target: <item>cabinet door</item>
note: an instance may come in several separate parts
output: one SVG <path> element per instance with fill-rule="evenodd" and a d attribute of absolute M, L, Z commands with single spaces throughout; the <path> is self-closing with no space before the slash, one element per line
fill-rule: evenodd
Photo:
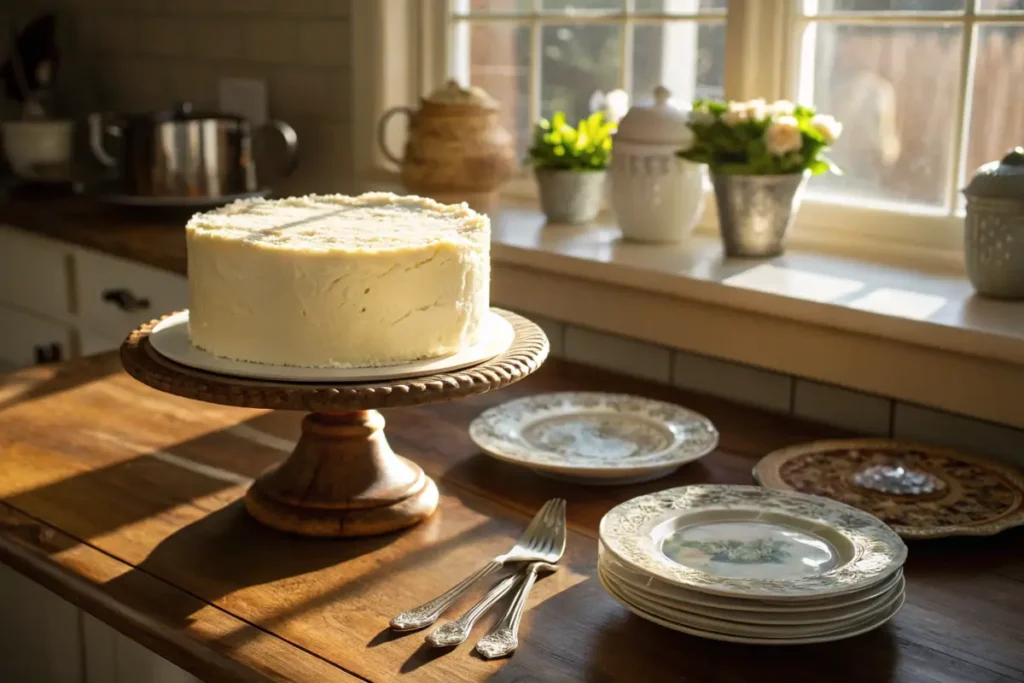
<path fill-rule="evenodd" d="M 116 683 L 202 683 L 199 679 L 133 641 L 119 634 L 116 649 L 117 671 Z"/>
<path fill-rule="evenodd" d="M 67 325 L 49 320 L 18 310 L 0 306 L 0 365 L 17 368 L 25 367 L 44 362 L 55 362 L 68 359 L 71 355 L 71 328 Z"/>
<path fill-rule="evenodd" d="M 88 356 L 115 350 L 119 349 L 124 339 L 123 337 L 108 336 L 94 333 L 88 330 L 80 330 L 80 352 L 81 356 Z"/>
<path fill-rule="evenodd" d="M 140 324 L 173 311 L 188 308 L 187 278 L 95 252 L 81 250 L 76 255 L 76 291 L 83 328 L 95 330 L 108 338 L 123 338 Z"/>
<path fill-rule="evenodd" d="M 70 311 L 70 271 L 71 247 L 63 243 L 35 236 L 14 228 L 0 225 L 0 300 L 27 310 L 36 311 L 57 318 L 66 317 Z"/>
<path fill-rule="evenodd" d="M 74 606 L 6 566 L 0 563 L 0 681 L 7 683 L 83 683 L 82 641 L 80 635 L 80 611 Z"/>

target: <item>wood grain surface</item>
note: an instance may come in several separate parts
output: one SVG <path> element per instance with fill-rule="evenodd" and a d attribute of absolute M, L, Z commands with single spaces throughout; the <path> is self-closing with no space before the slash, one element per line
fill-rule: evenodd
<path fill-rule="evenodd" d="M 19 372 L 0 383 L 0 497 L 6 505 L 0 530 L 0 558 L 210 683 L 241 680 L 345 681 L 545 681 L 739 683 L 749 681 L 863 683 L 878 681 L 999 683 L 1024 680 L 1024 531 L 1019 528 L 991 538 L 949 539 L 912 543 L 906 568 L 908 604 L 890 625 L 840 643 L 786 648 L 768 648 L 711 642 L 675 633 L 635 618 L 604 593 L 596 579 L 596 525 L 610 506 L 641 493 L 694 482 L 750 483 L 755 458 L 782 446 L 844 433 L 556 361 L 509 388 L 457 402 L 385 411 L 391 445 L 437 481 L 442 495 L 437 514 L 405 532 L 364 539 L 322 540 L 287 535 L 262 526 L 245 514 L 240 499 L 251 480 L 286 457 L 299 433 L 299 413 L 250 410 L 200 403 L 159 393 L 123 374 L 114 355 Z M 549 480 L 480 454 L 467 437 L 467 424 L 485 408 L 530 393 L 569 389 L 626 391 L 682 403 L 711 417 L 723 434 L 718 451 L 661 481 L 632 486 L 591 488 Z M 470 652 L 488 625 L 486 618 L 467 643 L 449 652 L 428 649 L 420 633 L 392 634 L 386 627 L 391 616 L 434 595 L 512 543 L 543 501 L 558 494 L 569 501 L 570 532 L 562 570 L 538 582 L 525 614 L 520 650 L 508 661 L 484 662 Z"/>

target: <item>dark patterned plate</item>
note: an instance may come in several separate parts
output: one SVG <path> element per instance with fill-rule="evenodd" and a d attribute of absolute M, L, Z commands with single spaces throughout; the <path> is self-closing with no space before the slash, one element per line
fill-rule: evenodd
<path fill-rule="evenodd" d="M 1024 523 L 1024 476 L 1010 468 L 986 459 L 928 446 L 885 439 L 857 439 L 814 442 L 774 451 L 757 463 L 753 474 L 761 486 L 825 496 L 864 510 L 883 520 L 904 538 L 921 539 L 968 535 L 991 535 Z"/>

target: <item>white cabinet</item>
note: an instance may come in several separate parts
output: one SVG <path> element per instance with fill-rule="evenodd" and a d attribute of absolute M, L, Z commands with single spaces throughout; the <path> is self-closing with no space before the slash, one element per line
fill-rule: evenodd
<path fill-rule="evenodd" d="M 202 683 L 199 679 L 126 637 L 92 616 L 84 614 L 85 667 L 85 683 Z"/>
<path fill-rule="evenodd" d="M 7 683 L 84 683 L 82 660 L 83 647 L 80 628 L 80 612 L 76 607 L 4 565 L 0 564 L 0 681 Z"/>
<path fill-rule="evenodd" d="M 129 332 L 142 323 L 169 312 L 188 307 L 187 281 L 185 277 L 51 239 L 36 236 L 10 226 L 0 225 L 0 373 L 38 363 L 55 361 L 117 349 Z"/>
<path fill-rule="evenodd" d="M 67 359 L 72 356 L 73 344 L 73 328 L 65 323 L 57 322 L 26 312 L 0 305 L 0 363 L 10 367 L 23 367 L 44 362 L 55 362 Z"/>

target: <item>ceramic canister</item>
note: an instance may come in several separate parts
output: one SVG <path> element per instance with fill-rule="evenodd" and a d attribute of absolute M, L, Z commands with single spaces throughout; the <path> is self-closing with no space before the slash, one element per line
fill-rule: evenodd
<path fill-rule="evenodd" d="M 687 112 L 669 103 L 670 92 L 662 86 L 654 90 L 654 102 L 651 106 L 633 106 L 620 123 L 614 141 L 610 171 L 611 201 L 624 237 L 635 241 L 661 243 L 679 242 L 687 238 L 701 217 L 705 201 L 702 166 L 677 157 L 676 153 L 689 144 L 692 134 L 687 125 Z"/>
<path fill-rule="evenodd" d="M 1024 299 L 1024 147 L 1017 147 L 1000 160 L 986 164 L 979 169 L 964 192 L 967 201 L 965 225 L 965 260 L 968 276 L 975 289 L 981 294 L 997 298 Z"/>

